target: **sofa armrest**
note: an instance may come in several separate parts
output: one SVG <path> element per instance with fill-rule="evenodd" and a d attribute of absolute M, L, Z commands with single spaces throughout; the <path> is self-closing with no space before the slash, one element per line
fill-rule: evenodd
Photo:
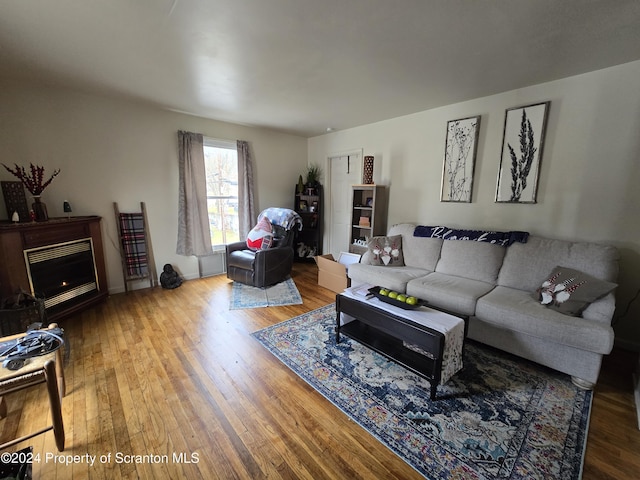
<path fill-rule="evenodd" d="M 288 246 L 284 247 L 274 248 L 257 251 L 255 254 L 255 268 L 257 273 L 260 268 L 263 272 L 268 272 L 275 269 L 281 268 L 283 264 L 288 265 L 289 271 L 293 263 L 293 248 Z"/>
<path fill-rule="evenodd" d="M 255 280 L 254 285 L 260 287 L 266 286 L 283 281 L 291 272 L 293 264 L 294 252 L 292 247 L 286 246 L 287 247 L 273 248 L 256 252 L 254 263 L 254 276 Z"/>
<path fill-rule="evenodd" d="M 585 319 L 606 325 L 611 325 L 615 309 L 615 296 L 613 292 L 600 299 L 590 304 L 582 313 L 582 317 Z"/>
<path fill-rule="evenodd" d="M 246 242 L 242 241 L 240 242 L 236 242 L 228 244 L 225 246 L 227 258 L 232 252 L 237 251 L 248 249 Z"/>

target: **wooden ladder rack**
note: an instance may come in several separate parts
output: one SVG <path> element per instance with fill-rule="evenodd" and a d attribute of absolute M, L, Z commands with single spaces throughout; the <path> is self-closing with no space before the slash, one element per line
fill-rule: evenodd
<path fill-rule="evenodd" d="M 125 291 L 129 292 L 129 282 L 149 279 L 151 288 L 158 285 L 157 276 L 149 232 L 145 203 L 140 202 L 141 212 L 131 213 L 120 213 L 117 202 L 114 202 L 114 209 L 118 231 L 122 265 L 125 287 Z"/>

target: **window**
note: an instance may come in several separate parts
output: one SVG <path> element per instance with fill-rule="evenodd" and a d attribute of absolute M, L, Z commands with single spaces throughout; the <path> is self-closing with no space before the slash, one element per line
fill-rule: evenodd
<path fill-rule="evenodd" d="M 211 236 L 211 242 L 214 249 L 220 249 L 225 245 L 239 240 L 238 199 L 238 172 L 237 149 L 235 142 L 204 138 L 204 152 L 207 192 L 207 202 Z"/>

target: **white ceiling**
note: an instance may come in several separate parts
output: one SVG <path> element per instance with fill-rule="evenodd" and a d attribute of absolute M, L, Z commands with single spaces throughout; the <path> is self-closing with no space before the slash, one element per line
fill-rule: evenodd
<path fill-rule="evenodd" d="M 134 99 L 172 110 L 225 121 L 272 128 L 304 136 L 322 135 L 329 126 L 338 130 L 553 80 L 640 59 L 640 0 L 160 0 L 0 0 L 0 82 L 37 81 L 105 95 Z"/>

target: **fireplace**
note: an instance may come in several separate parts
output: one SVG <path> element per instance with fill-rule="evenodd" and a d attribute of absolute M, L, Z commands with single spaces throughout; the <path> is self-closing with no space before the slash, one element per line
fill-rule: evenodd
<path fill-rule="evenodd" d="M 47 321 L 56 322 L 106 299 L 108 292 L 100 224 L 100 216 L 77 217 L 53 218 L 46 222 L 12 223 L 0 221 L 0 298 L 8 297 L 18 290 L 29 290 L 34 294 L 44 297 Z"/>
<path fill-rule="evenodd" d="M 99 290 L 91 237 L 79 240 L 25 250 L 24 254 L 31 291 L 45 299 L 45 309 L 51 309 L 65 302 Z"/>

